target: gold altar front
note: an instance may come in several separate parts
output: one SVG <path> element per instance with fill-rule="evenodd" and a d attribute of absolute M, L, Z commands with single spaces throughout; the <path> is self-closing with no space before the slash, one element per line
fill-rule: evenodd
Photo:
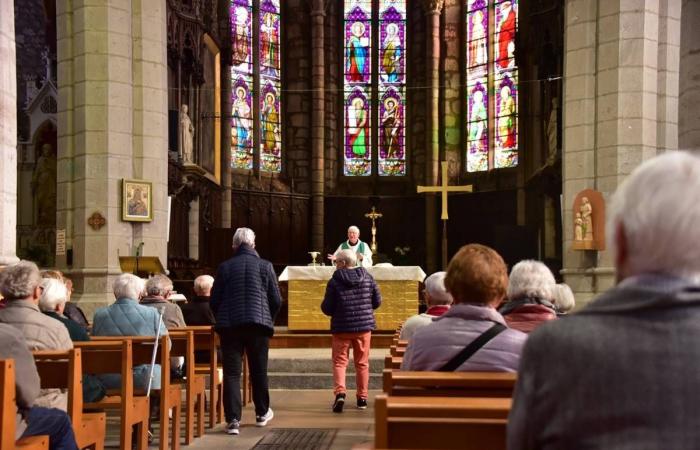
<path fill-rule="evenodd" d="M 330 330 L 330 318 L 321 312 L 321 305 L 325 292 L 327 281 L 311 280 L 290 280 L 288 286 L 288 327 L 290 331 L 311 330 Z M 377 282 L 382 296 L 382 304 L 375 312 L 377 330 L 395 330 L 402 321 L 418 312 L 418 295 L 419 283 L 415 281 L 405 281 L 379 280 Z"/>

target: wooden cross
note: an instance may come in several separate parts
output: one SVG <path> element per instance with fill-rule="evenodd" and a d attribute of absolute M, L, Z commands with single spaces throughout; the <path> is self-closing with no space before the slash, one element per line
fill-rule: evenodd
<path fill-rule="evenodd" d="M 374 221 L 384 216 L 379 211 L 378 213 L 373 205 L 370 213 L 365 213 L 365 217 L 370 219 L 372 222 L 372 229 L 371 227 L 372 238 L 371 249 L 373 254 L 376 254 L 377 250 L 376 234 L 377 230 L 376 225 Z"/>
<path fill-rule="evenodd" d="M 443 223 L 442 250 L 442 262 L 443 270 L 446 269 L 447 263 L 447 220 L 449 219 L 448 212 L 448 193 L 453 192 L 473 192 L 473 185 L 449 186 L 448 167 L 448 161 L 441 161 L 441 167 L 442 181 L 440 185 L 434 186 L 417 186 L 417 193 L 441 193 L 442 197 L 442 206 L 441 219 Z"/>

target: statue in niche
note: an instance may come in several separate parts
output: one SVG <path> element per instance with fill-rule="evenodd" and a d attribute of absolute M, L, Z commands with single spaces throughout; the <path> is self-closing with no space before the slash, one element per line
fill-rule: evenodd
<path fill-rule="evenodd" d="M 179 141 L 180 151 L 183 163 L 193 163 L 193 141 L 195 129 L 188 115 L 188 106 L 184 104 L 181 106 L 180 117 Z"/>
<path fill-rule="evenodd" d="M 583 239 L 583 220 L 580 212 L 577 212 L 576 215 L 574 230 L 575 238 L 576 241 L 582 241 Z"/>
<path fill-rule="evenodd" d="M 593 226 L 592 215 L 593 209 L 588 198 L 584 196 L 581 201 L 580 212 L 583 223 L 583 241 L 593 241 Z"/>
<path fill-rule="evenodd" d="M 35 199 L 35 205 L 37 206 L 36 225 L 42 225 L 55 226 L 56 206 L 56 186 L 57 182 L 56 171 L 56 161 L 51 144 L 45 143 L 41 148 L 41 154 L 37 160 L 35 168 L 32 175 L 31 186 L 32 193 Z"/>

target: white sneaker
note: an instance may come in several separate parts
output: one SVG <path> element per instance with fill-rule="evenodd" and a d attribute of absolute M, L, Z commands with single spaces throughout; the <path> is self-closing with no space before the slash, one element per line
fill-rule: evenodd
<path fill-rule="evenodd" d="M 265 415 L 261 416 L 256 416 L 256 426 L 259 427 L 263 427 L 267 425 L 267 424 L 274 416 L 273 410 L 269 407 L 268 410 Z"/>
<path fill-rule="evenodd" d="M 235 420 L 233 420 L 226 425 L 225 432 L 230 435 L 239 435 L 239 421 Z"/>

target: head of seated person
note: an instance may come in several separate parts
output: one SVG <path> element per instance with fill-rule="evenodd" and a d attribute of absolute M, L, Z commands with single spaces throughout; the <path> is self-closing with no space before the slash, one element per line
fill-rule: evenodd
<path fill-rule="evenodd" d="M 555 286 L 553 293 L 553 302 L 559 315 L 564 315 L 570 312 L 575 306 L 575 298 L 573 292 L 568 284 L 564 283 L 560 283 Z"/>
<path fill-rule="evenodd" d="M 36 264 L 30 261 L 23 260 L 5 268 L 0 273 L 0 293 L 7 302 L 20 301 L 27 301 L 37 305 L 41 292 L 41 284 L 42 280 L 39 269 Z"/>
<path fill-rule="evenodd" d="M 511 270 L 507 292 L 507 300 L 498 310 L 505 318 L 510 327 L 528 333 L 542 323 L 556 318 L 556 308 L 552 302 L 556 283 L 554 276 L 547 266 L 540 261 L 530 260 L 524 260 L 516 264 Z"/>
<path fill-rule="evenodd" d="M 425 313 L 415 315 L 408 318 L 401 328 L 400 339 L 405 340 L 410 340 L 417 329 L 422 327 L 431 323 L 434 317 L 438 317 L 445 313 L 450 307 L 453 301 L 452 297 L 447 291 L 444 282 L 446 272 L 442 271 L 433 273 L 424 280 L 425 289 L 424 293 L 427 309 Z"/>
<path fill-rule="evenodd" d="M 204 299 L 207 301 L 209 300 L 214 282 L 214 278 L 209 275 L 199 275 L 194 281 L 193 286 L 193 290 L 196 297 L 200 299 Z"/>
<path fill-rule="evenodd" d="M 67 301 L 68 294 L 64 283 L 56 279 L 50 278 L 44 278 L 41 285 L 42 289 L 42 294 L 39 299 L 39 307 L 42 312 L 47 313 L 54 313 L 58 315 L 62 315 Z"/>
<path fill-rule="evenodd" d="M 495 309 L 505 297 L 508 281 L 507 268 L 501 256 L 491 248 L 477 244 L 470 244 L 461 248 L 449 263 L 444 281 L 447 291 L 452 295 L 453 303 L 449 310 L 439 317 L 434 318 L 432 322 L 416 331 L 407 348 L 402 364 L 402 370 L 439 370 L 462 351 L 467 346 L 488 330 L 500 323 L 502 329 L 468 359 L 460 364 L 456 370 L 461 371 L 504 371 L 513 372 L 517 370 L 520 354 L 527 335 L 518 331 L 507 328 L 505 320 Z"/>
<path fill-rule="evenodd" d="M 142 299 L 142 303 L 148 303 L 154 301 L 166 302 L 170 294 L 173 290 L 173 283 L 167 276 L 158 274 L 151 277 L 147 280 L 145 284 L 146 296 Z"/>

